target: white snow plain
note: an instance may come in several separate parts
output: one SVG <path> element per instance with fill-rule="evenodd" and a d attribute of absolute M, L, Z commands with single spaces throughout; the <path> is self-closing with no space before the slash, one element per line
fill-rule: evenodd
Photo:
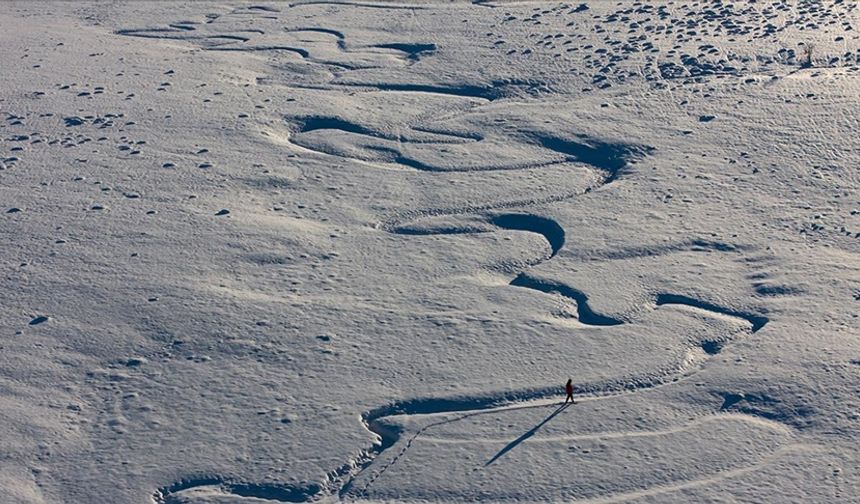
<path fill-rule="evenodd" d="M 494 2 L 349 2 L 315 0 L 291 2 L 5 2 L 0 9 L 0 248 L 3 285 L 0 344 L 0 497 L 1 503 L 560 502 L 860 502 L 860 105 L 860 15 L 854 1 Z M 563 407 L 562 384 L 572 377 L 578 403 Z"/>

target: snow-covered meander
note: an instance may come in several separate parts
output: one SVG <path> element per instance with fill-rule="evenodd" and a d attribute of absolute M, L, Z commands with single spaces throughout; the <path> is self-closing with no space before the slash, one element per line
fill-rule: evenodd
<path fill-rule="evenodd" d="M 0 216 L 4 298 L 0 333 L 0 503 L 539 502 L 854 502 L 860 494 L 859 455 L 860 186 L 858 13 L 853 2 L 500 2 L 463 2 L 119 3 L 11 2 L 0 12 Z M 577 403 L 562 405 L 567 377 L 572 377 Z"/>

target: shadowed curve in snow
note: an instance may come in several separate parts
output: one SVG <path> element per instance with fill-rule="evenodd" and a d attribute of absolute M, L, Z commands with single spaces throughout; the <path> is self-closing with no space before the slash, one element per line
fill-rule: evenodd
<path fill-rule="evenodd" d="M 303 49 L 294 47 L 278 45 L 246 46 L 235 46 L 232 45 L 228 46 L 209 47 L 205 50 L 216 51 L 253 52 L 280 51 L 296 53 L 303 58 L 309 58 L 309 52 Z"/>
<path fill-rule="evenodd" d="M 653 148 L 647 146 L 615 142 L 608 142 L 592 138 L 588 138 L 584 135 L 575 135 L 581 140 L 577 141 L 543 134 L 531 134 L 532 139 L 545 148 L 566 155 L 571 156 L 573 160 L 587 164 L 605 173 L 604 185 L 616 180 L 623 170 L 630 162 L 651 152 Z"/>
<path fill-rule="evenodd" d="M 431 140 L 420 140 L 412 137 L 416 135 L 395 134 L 368 127 L 352 121 L 334 116 L 322 115 L 287 117 L 286 122 L 291 125 L 295 134 L 311 133 L 322 130 L 334 130 L 366 136 L 379 139 L 408 143 L 463 143 L 482 140 L 474 135 L 455 134 L 442 131 L 434 131 L 411 128 L 406 131 L 412 131 L 430 136 Z M 291 138 L 292 143 L 314 150 L 318 150 L 311 147 L 305 146 Z M 400 157 L 400 152 L 393 149 L 388 150 Z M 385 147 L 377 147 L 374 149 L 382 151 Z"/>
<path fill-rule="evenodd" d="M 582 292 L 565 284 L 536 278 L 525 273 L 521 273 L 508 285 L 528 288 L 547 293 L 556 293 L 576 301 L 579 321 L 585 324 L 607 326 L 623 324 L 624 321 L 596 313 L 588 304 L 588 297 Z M 752 333 L 758 332 L 770 321 L 766 316 L 728 308 L 687 296 L 667 293 L 660 293 L 655 296 L 655 305 L 659 307 L 665 305 L 685 305 L 703 310 L 744 320 L 750 324 Z M 711 355 L 718 353 L 722 347 L 721 343 L 713 341 L 703 342 L 702 348 L 705 352 Z"/>
<path fill-rule="evenodd" d="M 492 231 L 488 224 L 502 229 L 531 232 L 540 235 L 549 243 L 551 250 L 550 258 L 554 257 L 561 249 L 565 242 L 565 230 L 553 219 L 532 214 L 520 213 L 505 213 L 480 216 L 476 216 L 474 221 L 461 224 L 424 225 L 406 224 L 390 228 L 389 231 L 395 234 L 420 236 L 437 235 L 449 235 L 487 233 Z"/>
<path fill-rule="evenodd" d="M 390 49 L 402 52 L 406 54 L 406 59 L 416 63 L 423 55 L 434 52 L 437 48 L 436 44 L 430 43 L 388 43 L 374 45 L 373 47 L 385 49 Z"/>
<path fill-rule="evenodd" d="M 170 485 L 160 488 L 153 496 L 153 500 L 158 503 L 169 504 L 184 502 L 174 497 L 178 493 L 195 488 L 208 487 L 217 487 L 223 492 L 239 497 L 250 497 L 277 502 L 297 503 L 310 501 L 321 492 L 322 488 L 319 484 L 309 484 L 305 486 L 299 486 L 275 484 L 249 483 L 236 483 L 217 476 L 205 476 L 201 477 L 184 479 Z"/>
<path fill-rule="evenodd" d="M 588 298 L 586 294 L 572 287 L 559 283 L 535 278 L 524 273 L 521 273 L 509 283 L 510 286 L 524 287 L 546 293 L 557 293 L 565 297 L 576 301 L 579 321 L 584 324 L 596 326 L 608 326 L 621 325 L 623 321 L 594 312 L 588 304 Z"/>
<path fill-rule="evenodd" d="M 552 250 L 551 257 L 554 257 L 563 246 L 565 242 L 565 232 L 563 228 L 558 222 L 553 219 L 529 214 L 511 213 L 490 216 L 489 222 L 503 229 L 527 231 L 542 235 L 550 245 Z"/>
<path fill-rule="evenodd" d="M 486 85 L 464 84 L 451 84 L 447 85 L 435 84 L 396 83 L 386 82 L 344 82 L 336 83 L 340 86 L 370 88 L 381 91 L 415 92 L 483 99 L 489 101 L 497 100 L 508 96 L 513 89 L 524 87 L 530 87 L 534 85 L 521 82 L 495 81 Z"/>
<path fill-rule="evenodd" d="M 746 312 L 730 309 L 683 295 L 663 293 L 656 296 L 656 305 L 675 304 L 685 305 L 717 313 L 743 319 L 749 322 L 752 327 L 752 332 L 757 332 L 766 325 L 769 321 L 767 317 Z"/>

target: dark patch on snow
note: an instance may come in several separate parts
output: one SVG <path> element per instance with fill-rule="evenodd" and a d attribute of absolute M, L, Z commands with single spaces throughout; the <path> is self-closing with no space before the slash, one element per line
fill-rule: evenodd
<path fill-rule="evenodd" d="M 724 400 L 720 410 L 731 411 L 758 417 L 792 426 L 799 429 L 807 427 L 812 423 L 811 418 L 816 412 L 806 401 L 798 401 L 793 404 L 776 398 L 765 392 L 751 393 L 734 393 L 720 392 L 719 394 Z"/>
<path fill-rule="evenodd" d="M 249 10 L 256 10 L 275 13 L 280 12 L 280 10 L 274 7 L 262 5 L 253 5 L 246 8 Z"/>
<path fill-rule="evenodd" d="M 205 476 L 184 479 L 159 489 L 153 496 L 154 501 L 160 504 L 168 504 L 179 501 L 174 494 L 195 488 L 210 486 L 218 486 L 226 493 L 241 497 L 249 497 L 282 502 L 298 503 L 311 501 L 322 490 L 318 484 L 310 484 L 302 486 L 271 484 L 231 483 L 218 476 Z"/>
<path fill-rule="evenodd" d="M 261 266 L 272 265 L 280 265 L 289 264 L 293 261 L 291 257 L 275 253 L 259 252 L 261 253 L 252 253 L 245 256 L 245 259 L 250 262 Z"/>
<path fill-rule="evenodd" d="M 391 232 L 396 234 L 420 236 L 439 235 L 471 234 L 486 233 L 490 232 L 490 229 L 473 226 L 461 226 L 455 227 L 447 226 L 439 226 L 430 228 L 404 225 L 392 229 Z"/>
<path fill-rule="evenodd" d="M 389 43 L 387 44 L 383 44 L 375 45 L 374 47 L 386 49 L 392 49 L 406 53 L 406 58 L 412 61 L 417 61 L 423 54 L 432 52 L 436 50 L 437 46 L 432 43 Z"/>
<path fill-rule="evenodd" d="M 612 143 L 588 138 L 583 135 L 577 135 L 581 140 L 572 140 L 544 134 L 532 134 L 531 137 L 543 147 L 556 152 L 570 156 L 576 161 L 587 164 L 606 173 L 604 184 L 608 184 L 618 178 L 622 169 L 632 161 L 651 152 L 654 147 L 621 143 Z"/>
<path fill-rule="evenodd" d="M 255 484 L 243 483 L 241 484 L 233 484 L 226 486 L 230 493 L 243 497 L 250 497 L 277 501 L 282 502 L 298 503 L 311 501 L 313 497 L 321 491 L 320 485 L 313 484 L 303 487 L 299 486 Z"/>
<path fill-rule="evenodd" d="M 720 395 L 722 395 L 724 400 L 721 406 L 720 405 L 720 410 L 726 410 L 744 399 L 744 397 L 742 394 L 728 393 L 724 393 Z"/>
<path fill-rule="evenodd" d="M 64 118 L 65 125 L 68 127 L 72 127 L 77 126 L 84 124 L 85 121 L 82 118 L 75 116 L 71 117 L 68 117 Z"/>
<path fill-rule="evenodd" d="M 701 347 L 703 351 L 709 355 L 715 355 L 721 352 L 723 347 L 723 342 L 712 340 L 706 340 L 701 342 Z"/>
<path fill-rule="evenodd" d="M 337 129 L 347 132 L 382 138 L 387 138 L 382 133 L 375 131 L 358 124 L 340 118 L 323 116 L 308 116 L 306 117 L 291 120 L 298 124 L 298 133 L 306 133 L 318 130 L 333 129 Z"/>
<path fill-rule="evenodd" d="M 734 252 L 739 250 L 736 245 L 721 242 L 701 240 L 702 239 L 696 239 L 690 242 L 691 250 L 695 251 L 708 250 L 713 250 L 723 252 Z"/>
<path fill-rule="evenodd" d="M 784 285 L 768 285 L 761 283 L 755 283 L 753 286 L 758 295 L 770 297 L 795 295 L 802 294 L 804 291 L 798 288 Z"/>

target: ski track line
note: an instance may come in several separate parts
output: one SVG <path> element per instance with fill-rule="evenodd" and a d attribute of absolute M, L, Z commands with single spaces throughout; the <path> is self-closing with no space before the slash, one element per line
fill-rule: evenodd
<path fill-rule="evenodd" d="M 641 438 L 645 438 L 685 432 L 697 426 L 717 421 L 728 420 L 735 420 L 747 422 L 788 434 L 792 432 L 782 424 L 775 422 L 761 419 L 744 414 L 726 413 L 718 413 L 713 415 L 698 418 L 682 426 L 648 431 L 622 431 L 600 432 L 594 434 L 547 436 L 543 436 L 539 438 L 530 439 L 530 443 L 543 442 L 576 441 Z M 422 436 L 426 440 L 449 444 L 476 442 L 492 444 L 508 443 L 511 439 L 503 438 L 456 439 Z M 493 412 L 505 412 L 505 408 L 499 408 Z M 587 402 L 595 399 L 585 398 L 581 402 Z M 551 405 L 557 405 L 560 403 L 556 402 Z"/>
<path fill-rule="evenodd" d="M 695 488 L 723 482 L 728 479 L 749 474 L 791 452 L 806 450 L 813 450 L 813 446 L 800 443 L 796 443 L 779 448 L 772 453 L 750 466 L 719 472 L 709 476 L 680 483 L 660 485 L 643 490 L 639 490 L 579 501 L 584 504 L 613 504 L 628 501 L 632 499 L 650 497 L 671 492 Z"/>

